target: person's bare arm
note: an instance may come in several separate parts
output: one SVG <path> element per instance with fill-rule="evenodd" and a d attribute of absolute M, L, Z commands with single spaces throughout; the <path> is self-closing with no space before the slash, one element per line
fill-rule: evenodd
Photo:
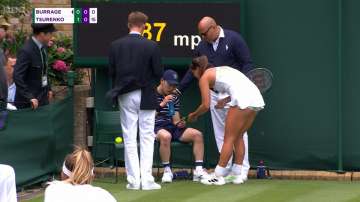
<path fill-rule="evenodd" d="M 203 75 L 199 81 L 199 86 L 201 94 L 202 100 L 202 102 L 195 111 L 189 114 L 188 118 L 189 122 L 191 122 L 196 121 L 198 117 L 208 111 L 208 110 L 210 106 L 210 93 L 209 80 L 209 76 L 207 75 Z"/>

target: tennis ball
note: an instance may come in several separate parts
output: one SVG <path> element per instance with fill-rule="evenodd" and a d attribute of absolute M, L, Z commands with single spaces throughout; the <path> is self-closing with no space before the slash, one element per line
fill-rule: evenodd
<path fill-rule="evenodd" d="M 118 143 L 122 143 L 123 140 L 122 137 L 116 137 L 115 139 L 115 143 L 120 144 Z"/>

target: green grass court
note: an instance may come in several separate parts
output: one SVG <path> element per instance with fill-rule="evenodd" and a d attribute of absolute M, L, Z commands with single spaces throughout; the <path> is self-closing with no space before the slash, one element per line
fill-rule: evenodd
<path fill-rule="evenodd" d="M 155 191 L 134 191 L 126 190 L 124 181 L 118 184 L 104 183 L 95 182 L 95 185 L 104 188 L 112 193 L 115 198 L 120 202 L 128 202 L 132 201 L 147 202 L 177 201 L 182 202 L 210 202 L 215 201 L 228 202 L 233 201 L 256 202 L 332 202 L 356 202 L 360 201 L 360 182 L 338 181 L 322 181 L 288 180 L 250 180 L 242 185 L 236 185 L 230 184 L 222 186 L 207 186 L 189 181 L 176 181 L 170 184 L 162 184 L 162 189 Z M 28 201 L 30 202 L 43 202 L 43 196 Z"/>

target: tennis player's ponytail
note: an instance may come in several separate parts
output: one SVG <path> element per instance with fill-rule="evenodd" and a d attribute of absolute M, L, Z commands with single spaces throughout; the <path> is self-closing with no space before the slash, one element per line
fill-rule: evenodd
<path fill-rule="evenodd" d="M 73 153 L 70 154 L 66 156 L 63 167 L 63 173 L 68 177 L 67 181 L 73 184 L 80 185 L 85 184 L 89 184 L 92 182 L 94 165 L 90 152 L 83 148 L 76 147 Z"/>

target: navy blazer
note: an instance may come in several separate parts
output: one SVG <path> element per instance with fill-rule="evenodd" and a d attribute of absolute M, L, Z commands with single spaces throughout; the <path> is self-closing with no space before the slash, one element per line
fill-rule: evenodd
<path fill-rule="evenodd" d="M 2 106 L 7 102 L 8 92 L 8 87 L 7 83 L 5 67 L 5 63 L 4 54 L 2 49 L 0 49 L 0 104 L 1 106 L 1 102 L 3 104 Z M 2 110 L 0 106 L 0 111 Z"/>
<path fill-rule="evenodd" d="M 145 110 L 151 110 L 156 109 L 157 103 L 155 89 L 163 73 L 163 67 L 161 63 L 161 59 L 160 50 L 157 44 L 153 41 L 149 40 L 138 34 L 130 34 L 111 43 L 109 58 L 109 75 L 112 80 L 113 89 L 107 94 L 112 97 L 112 99 L 116 101 L 118 96 L 135 90 L 141 89 L 142 92 L 140 109 Z"/>
<path fill-rule="evenodd" d="M 14 73 L 13 77 L 17 88 L 15 96 L 15 106 L 18 108 L 26 108 L 31 107 L 30 100 L 33 99 L 38 99 L 39 103 L 39 106 L 45 105 L 49 103 L 48 97 L 48 93 L 50 89 L 50 83 L 48 78 L 48 85 L 42 88 L 42 75 L 45 70 L 46 66 L 42 62 L 40 50 L 31 37 L 17 53 L 17 61 L 14 67 Z"/>

